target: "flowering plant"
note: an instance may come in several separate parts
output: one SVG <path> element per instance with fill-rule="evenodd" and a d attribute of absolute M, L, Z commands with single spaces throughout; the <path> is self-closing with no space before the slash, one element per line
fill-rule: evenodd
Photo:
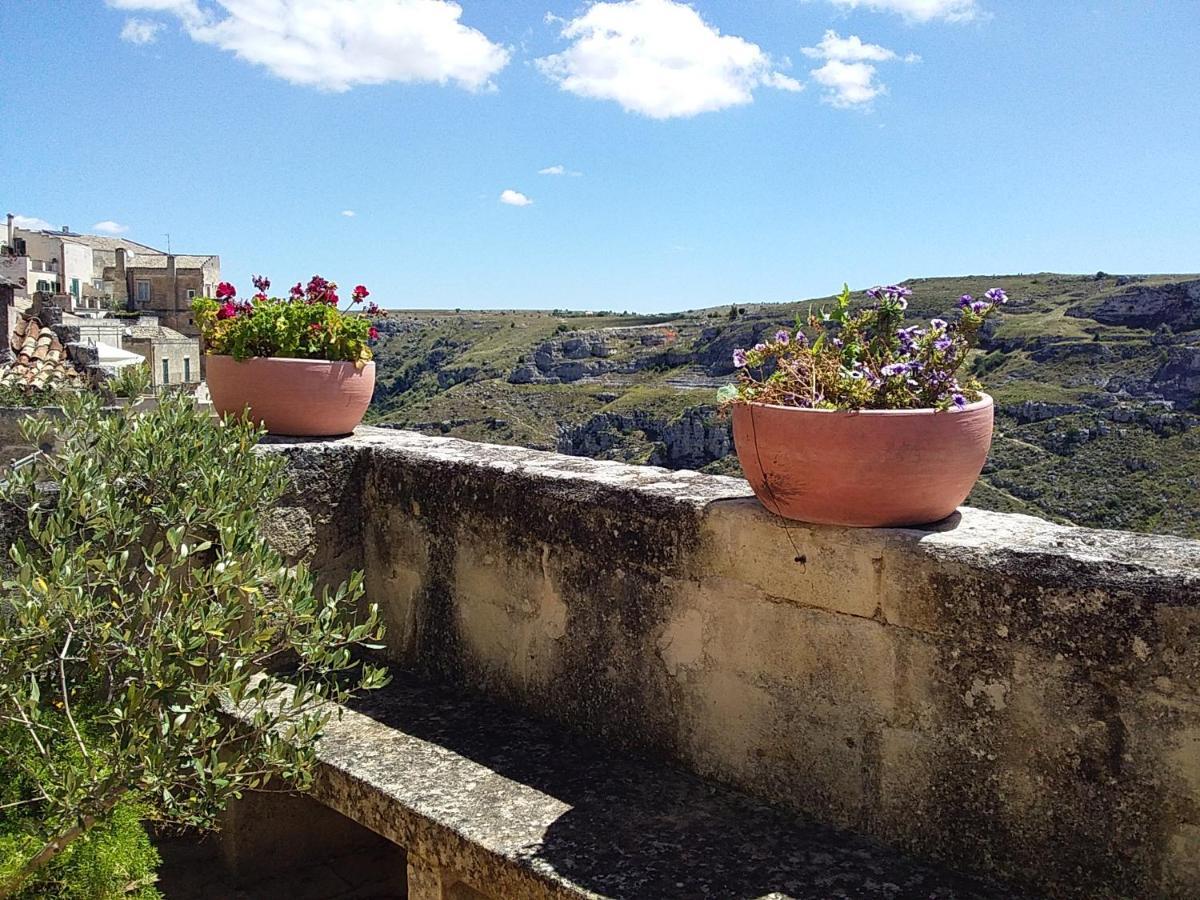
<path fill-rule="evenodd" d="M 253 278 L 256 293 L 248 300 L 237 300 L 236 287 L 224 281 L 217 288 L 215 298 L 197 298 L 192 305 L 194 316 L 209 353 L 233 356 L 240 360 L 252 357 L 280 357 L 354 362 L 359 369 L 372 358 L 370 343 L 379 336 L 372 319 L 387 316 L 374 302 L 366 303 L 369 292 L 363 284 L 356 286 L 346 307 L 340 308 L 336 284 L 316 275 L 305 285 L 298 283 L 291 288 L 286 298 L 268 297 L 270 281 L 261 275 Z"/>
<path fill-rule="evenodd" d="M 809 315 L 807 324 L 815 336 L 811 341 L 798 320 L 794 331 L 780 329 L 770 341 L 733 351 L 733 363 L 738 372 L 738 384 L 724 387 L 719 395 L 725 403 L 750 402 L 807 408 L 844 410 L 875 409 L 960 408 L 981 398 L 979 382 L 958 375 L 985 319 L 1008 300 L 1004 291 L 993 287 L 980 300 L 965 294 L 958 301 L 959 319 L 953 324 L 936 317 L 926 325 L 902 326 L 911 291 L 901 286 L 875 287 L 866 292 L 873 304 L 861 310 L 851 310 L 849 289 L 845 285 L 831 310 Z"/>

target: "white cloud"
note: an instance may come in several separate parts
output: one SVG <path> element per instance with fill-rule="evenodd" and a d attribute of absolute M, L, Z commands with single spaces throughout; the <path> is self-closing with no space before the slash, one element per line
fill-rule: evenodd
<path fill-rule="evenodd" d="M 568 170 L 564 165 L 558 164 L 538 170 L 537 174 L 545 176 L 565 176 L 578 177 L 582 175 L 581 171 Z"/>
<path fill-rule="evenodd" d="M 693 7 L 674 0 L 622 0 L 592 3 L 581 15 L 562 24 L 561 35 L 572 43 L 562 52 L 535 60 L 537 67 L 563 90 L 585 97 L 617 101 L 625 110 L 657 119 L 684 117 L 752 102 L 754 90 L 763 85 L 796 92 L 804 87 L 798 81 L 777 71 L 775 63 L 759 46 L 740 37 L 723 34 L 705 21 Z"/>
<path fill-rule="evenodd" d="M 865 43 L 855 34 L 844 38 L 832 30 L 827 30 L 818 46 L 803 49 L 803 53 L 811 58 L 825 60 L 823 65 L 811 71 L 812 78 L 826 89 L 822 99 L 833 106 L 841 108 L 867 107 L 876 97 L 887 93 L 887 86 L 876 79 L 877 71 L 875 63 L 893 62 L 901 59 L 894 51 L 875 44 Z M 908 54 L 902 60 L 908 63 L 918 62 L 921 58 L 915 54 Z"/>
<path fill-rule="evenodd" d="M 137 45 L 143 45 L 154 43 L 164 26 L 160 23 L 138 18 L 127 18 L 120 33 L 120 40 Z"/>
<path fill-rule="evenodd" d="M 985 17 L 976 0 L 829 0 L 836 5 L 851 9 L 862 7 L 876 11 L 897 13 L 909 21 L 921 23 L 937 20 L 953 22 L 965 22 Z"/>
<path fill-rule="evenodd" d="M 114 235 L 125 233 L 129 230 L 129 226 L 110 220 L 104 220 L 96 223 L 92 227 L 93 230 L 100 233 Z"/>
<path fill-rule="evenodd" d="M 22 229 L 38 231 L 39 230 L 53 230 L 54 226 L 47 221 L 39 218 L 20 215 L 14 215 L 14 226 Z"/>
<path fill-rule="evenodd" d="M 194 40 L 223 49 L 292 83 L 341 93 L 356 85 L 395 82 L 452 82 L 471 91 L 494 88 L 491 79 L 510 62 L 510 50 L 489 40 L 482 32 L 461 23 L 462 7 L 451 0 L 215 0 L 214 6 L 202 8 L 195 0 L 108 0 L 109 5 L 122 9 L 165 12 L 176 16 Z"/>
<path fill-rule="evenodd" d="M 843 62 L 866 61 L 879 62 L 897 59 L 895 52 L 878 45 L 865 43 L 856 34 L 842 39 L 834 30 L 827 30 L 819 44 L 815 47 L 804 48 L 802 52 L 808 57 L 838 60 Z"/>
<path fill-rule="evenodd" d="M 340 214 L 345 217 L 356 217 L 356 211 L 350 209 L 342 210 Z"/>
<path fill-rule="evenodd" d="M 534 201 L 524 194 L 518 191 L 511 189 L 505 189 L 500 195 L 499 199 L 501 203 L 514 206 L 522 207 L 532 205 Z"/>

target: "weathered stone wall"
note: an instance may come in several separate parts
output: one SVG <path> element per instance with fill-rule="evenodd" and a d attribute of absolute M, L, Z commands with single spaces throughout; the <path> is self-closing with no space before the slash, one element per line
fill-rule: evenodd
<path fill-rule="evenodd" d="M 1200 542 L 1061 527 L 1031 518 L 968 509 L 936 530 L 858 530 L 783 524 L 758 507 L 743 481 L 610 463 L 394 431 L 362 429 L 351 439 L 286 447 L 297 473 L 297 492 L 271 527 L 301 555 L 338 573 L 364 565 L 369 597 L 382 605 L 389 623 L 388 654 L 403 665 L 563 723 L 614 745 L 658 753 L 701 775 L 966 869 L 991 872 L 1057 896 L 1200 896 Z"/>

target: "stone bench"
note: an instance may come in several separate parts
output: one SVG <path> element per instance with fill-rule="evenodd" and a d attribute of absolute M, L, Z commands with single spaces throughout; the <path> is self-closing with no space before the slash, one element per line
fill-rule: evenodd
<path fill-rule="evenodd" d="M 271 865 L 290 866 L 317 851 L 334 852 L 371 837 L 353 826 L 331 836 L 329 816 L 319 803 L 405 849 L 408 897 L 414 900 L 611 897 L 618 898 L 826 898 L 839 897 L 988 898 L 1016 896 L 998 886 L 913 860 L 870 840 L 802 819 L 744 795 L 635 755 L 613 753 L 607 746 L 476 698 L 468 697 L 397 672 L 391 686 L 361 699 L 329 725 L 319 748 L 320 769 L 307 811 L 297 811 L 295 798 L 259 794 L 234 805 L 222 835 L 227 855 L 261 880 Z M 272 804 L 282 804 L 291 814 L 274 813 Z"/>

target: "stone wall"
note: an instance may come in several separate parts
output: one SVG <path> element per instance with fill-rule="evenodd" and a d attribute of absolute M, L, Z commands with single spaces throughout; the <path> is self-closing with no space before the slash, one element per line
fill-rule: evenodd
<path fill-rule="evenodd" d="M 342 441 L 276 446 L 293 461 L 298 489 L 268 526 L 290 550 L 337 578 L 356 565 L 366 569 L 368 594 L 387 614 L 389 657 L 407 667 L 559 722 L 616 746 L 661 755 L 702 776 L 967 870 L 990 872 L 1057 896 L 1198 896 L 1200 885 L 1200 542 L 1062 527 L 1031 518 L 966 509 L 936 529 L 859 530 L 782 524 L 758 506 L 741 480 L 567 457 L 542 452 L 366 428 Z"/>

